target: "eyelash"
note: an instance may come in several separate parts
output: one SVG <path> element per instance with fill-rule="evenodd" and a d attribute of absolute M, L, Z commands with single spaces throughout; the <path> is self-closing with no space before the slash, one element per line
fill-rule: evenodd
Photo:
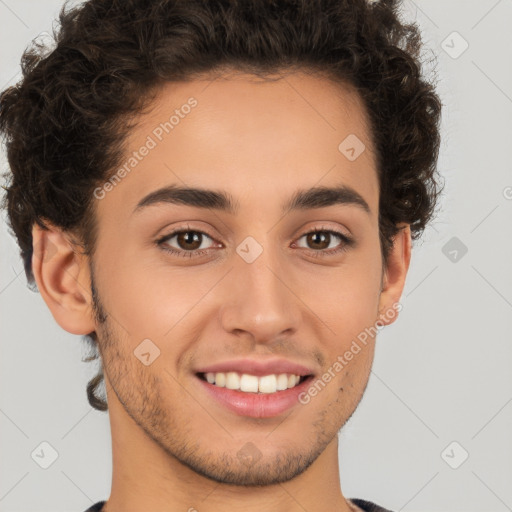
<path fill-rule="evenodd" d="M 340 247 L 334 249 L 324 250 L 311 250 L 305 249 L 314 257 L 326 257 L 335 255 L 346 251 L 353 246 L 354 246 L 355 242 L 352 238 L 338 231 L 321 227 L 320 229 L 314 229 L 303 234 L 299 239 L 310 234 L 321 233 L 328 233 L 334 235 L 340 239 L 342 243 Z M 157 245 L 163 250 L 175 256 L 182 257 L 188 257 L 201 256 L 207 253 L 211 249 L 199 249 L 191 251 L 181 250 L 177 250 L 166 245 L 164 242 L 168 241 L 178 234 L 190 232 L 202 234 L 215 241 L 209 234 L 199 230 L 190 229 L 188 226 L 186 229 L 181 228 L 171 232 L 170 234 L 164 236 L 157 240 Z"/>

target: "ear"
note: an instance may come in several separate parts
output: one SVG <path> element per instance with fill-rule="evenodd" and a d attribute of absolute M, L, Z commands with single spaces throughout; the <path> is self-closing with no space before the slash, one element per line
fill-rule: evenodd
<path fill-rule="evenodd" d="M 95 330 L 95 326 L 90 289 L 90 275 L 87 257 L 82 255 L 73 244 L 71 236 L 62 230 L 46 222 L 48 230 L 43 229 L 35 222 L 32 229 L 33 245 L 32 268 L 38 289 L 57 323 L 65 330 L 73 334 L 88 334 Z"/>
<path fill-rule="evenodd" d="M 403 224 L 398 226 L 400 229 L 394 238 L 393 248 L 390 251 L 388 262 L 384 270 L 383 283 L 379 303 L 379 318 L 378 323 L 382 325 L 389 325 L 395 321 L 398 316 L 397 312 L 401 309 L 399 303 L 405 283 L 406 276 L 408 271 L 411 257 L 411 233 L 409 224 Z"/>

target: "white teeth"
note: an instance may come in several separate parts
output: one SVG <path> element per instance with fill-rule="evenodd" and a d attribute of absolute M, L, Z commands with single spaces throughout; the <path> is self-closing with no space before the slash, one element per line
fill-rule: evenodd
<path fill-rule="evenodd" d="M 240 374 L 236 372 L 216 372 L 218 373 L 209 372 L 204 375 L 208 383 L 213 384 L 219 387 L 225 387 L 229 389 L 255 393 L 273 393 L 295 387 L 299 383 L 301 376 L 292 374 L 273 374 L 260 377 L 248 374 Z"/>
<path fill-rule="evenodd" d="M 277 382 L 276 384 L 277 390 L 286 390 L 288 387 L 288 376 L 285 374 L 279 374 L 277 378 Z"/>
<path fill-rule="evenodd" d="M 275 393 L 277 390 L 277 380 L 275 375 L 267 375 L 269 376 L 264 376 L 259 379 L 259 388 L 258 388 L 261 393 Z"/>
<path fill-rule="evenodd" d="M 225 387 L 226 383 L 226 375 L 223 373 L 218 373 L 216 374 L 215 375 L 215 385 L 219 386 L 220 387 Z"/>
<path fill-rule="evenodd" d="M 227 372 L 226 375 L 225 386 L 226 388 L 235 390 L 240 389 L 240 376 L 235 372 Z"/>
<path fill-rule="evenodd" d="M 258 377 L 251 375 L 246 374 L 242 374 L 242 375 L 240 379 L 240 385 L 238 389 L 245 392 L 258 392 Z"/>

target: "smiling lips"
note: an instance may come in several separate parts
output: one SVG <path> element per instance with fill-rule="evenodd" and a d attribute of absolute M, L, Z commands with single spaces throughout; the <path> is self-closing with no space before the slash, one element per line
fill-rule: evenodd
<path fill-rule="evenodd" d="M 261 393 L 273 393 L 295 387 L 303 377 L 293 374 L 272 374 L 259 377 L 254 375 L 246 374 L 240 374 L 236 372 L 216 372 L 218 373 L 209 372 L 203 375 L 206 381 L 218 387 L 224 387 L 228 389 L 237 390 L 244 392 Z"/>
<path fill-rule="evenodd" d="M 196 374 L 204 390 L 220 404 L 239 415 L 258 418 L 272 417 L 281 414 L 288 409 L 299 403 L 298 395 L 306 389 L 313 377 L 314 371 L 304 366 L 281 359 L 263 361 L 245 359 L 234 361 L 228 361 L 200 369 Z"/>

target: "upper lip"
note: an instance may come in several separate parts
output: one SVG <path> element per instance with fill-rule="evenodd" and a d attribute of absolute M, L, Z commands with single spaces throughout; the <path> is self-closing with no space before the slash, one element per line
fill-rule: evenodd
<path fill-rule="evenodd" d="M 303 365 L 282 359 L 261 360 L 249 359 L 239 359 L 235 360 L 221 362 L 196 370 L 197 373 L 237 372 L 243 374 L 248 374 L 258 376 L 262 376 L 272 374 L 293 374 L 301 376 L 306 376 L 314 373 L 311 369 Z"/>

